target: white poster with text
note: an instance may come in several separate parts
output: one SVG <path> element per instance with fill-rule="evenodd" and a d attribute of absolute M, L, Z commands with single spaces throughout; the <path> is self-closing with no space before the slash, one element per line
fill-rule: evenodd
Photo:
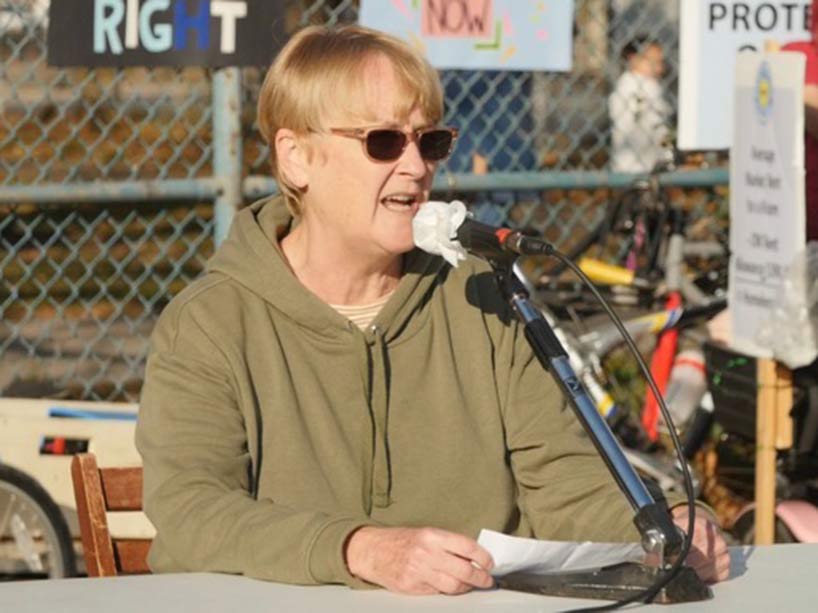
<path fill-rule="evenodd" d="M 782 44 L 810 39 L 811 0 L 795 0 L 788 2 L 769 2 L 761 0 L 686 0 L 680 3 L 680 55 L 678 148 L 700 150 L 725 149 L 730 148 L 732 127 L 731 114 L 733 73 L 738 51 L 762 52 L 767 41 Z"/>
<path fill-rule="evenodd" d="M 392 34 L 405 40 L 424 54 L 433 66 L 445 69 L 571 71 L 574 5 L 572 0 L 360 0 L 359 24 Z"/>
<path fill-rule="evenodd" d="M 759 327 L 768 319 L 773 308 L 781 298 L 783 283 L 796 253 L 805 246 L 804 140 L 803 83 L 806 59 L 799 53 L 742 54 L 736 60 L 732 147 L 730 161 L 730 246 L 729 303 L 732 311 L 733 345 L 736 350 L 758 357 L 771 357 L 770 349 L 760 345 L 757 339 Z"/>

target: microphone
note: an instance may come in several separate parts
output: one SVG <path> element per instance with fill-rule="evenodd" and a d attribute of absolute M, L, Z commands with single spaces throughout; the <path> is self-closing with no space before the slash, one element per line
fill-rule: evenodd
<path fill-rule="evenodd" d="M 553 247 L 547 242 L 535 237 L 529 236 L 519 231 L 501 227 L 492 226 L 467 218 L 457 229 L 456 238 L 465 249 L 474 254 L 486 257 L 496 257 L 509 254 L 522 255 L 550 255 L 553 251 Z"/>
<path fill-rule="evenodd" d="M 459 201 L 449 203 L 438 201 L 430 201 L 423 204 L 413 220 L 413 236 L 415 245 L 426 252 L 441 256 L 456 268 L 459 261 L 466 259 L 466 252 L 486 258 L 497 258 L 512 255 L 550 255 L 554 250 L 550 244 L 542 240 L 511 229 L 492 226 L 475 221 L 469 217 L 465 205 Z"/>

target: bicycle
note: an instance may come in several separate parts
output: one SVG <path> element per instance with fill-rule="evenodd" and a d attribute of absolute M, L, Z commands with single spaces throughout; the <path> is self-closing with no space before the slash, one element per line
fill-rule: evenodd
<path fill-rule="evenodd" d="M 23 579 L 71 577 L 76 575 L 76 561 L 72 538 L 66 521 L 60 509 L 37 481 L 11 466 L 0 464 L 0 579 Z"/>
<path fill-rule="evenodd" d="M 632 420 L 629 411 L 622 409 L 609 391 L 611 378 L 606 371 L 604 363 L 607 356 L 625 342 L 612 322 L 585 324 L 580 331 L 572 330 L 563 319 L 556 317 L 547 303 L 539 302 L 539 308 L 567 352 L 573 368 L 584 385 L 600 413 L 623 444 L 623 450 L 628 459 L 637 471 L 655 481 L 663 491 L 683 491 L 683 477 L 681 466 L 678 462 L 647 451 L 651 447 L 640 425 Z M 623 324 L 630 335 L 638 342 L 645 339 L 654 338 L 664 331 L 672 329 L 679 330 L 706 320 L 726 306 L 726 299 L 722 297 L 700 306 L 689 308 L 664 309 L 624 319 Z M 518 264 L 513 270 L 532 296 L 538 295 Z M 707 431 L 697 431 L 697 440 L 685 439 L 685 446 L 699 448 L 706 435 Z M 694 478 L 694 490 L 697 496 L 699 492 L 699 481 Z"/>
<path fill-rule="evenodd" d="M 657 298 L 664 297 L 667 310 L 683 305 L 707 305 L 713 298 L 723 295 L 726 283 L 727 256 L 725 228 L 715 228 L 715 240 L 690 240 L 690 214 L 680 206 L 670 201 L 661 185 L 659 173 L 670 168 L 660 165 L 645 179 L 639 179 L 615 201 L 610 214 L 603 217 L 567 254 L 593 280 L 610 288 L 615 303 L 650 309 Z M 678 332 L 672 327 L 659 334 L 651 362 L 651 371 L 661 392 L 665 392 L 679 345 Z M 644 393 L 641 385 L 637 385 L 637 393 L 631 397 L 644 397 L 640 413 L 643 427 L 652 443 L 657 443 L 660 428 L 658 406 L 651 392 Z M 562 265 L 550 270 L 540 281 L 540 295 L 566 288 L 560 276 L 564 269 Z M 626 396 L 631 381 L 623 381 L 621 385 L 614 379 L 621 396 Z M 627 367 L 617 367 L 608 370 L 619 370 L 629 379 Z M 699 268 L 705 270 L 691 279 L 688 273 Z M 569 309 L 562 310 L 576 321 L 580 319 Z M 594 312 L 595 305 L 586 309 L 585 316 Z M 620 397 L 620 402 L 629 403 L 626 398 Z M 698 338 L 694 345 L 702 344 Z"/>
<path fill-rule="evenodd" d="M 678 203 L 671 202 L 660 181 L 660 173 L 675 167 L 659 164 L 648 177 L 638 179 L 613 202 L 611 207 L 584 236 L 566 249 L 566 256 L 580 266 L 593 281 L 617 289 L 619 300 L 647 307 L 660 291 L 677 290 L 683 294 L 686 305 L 703 304 L 711 297 L 726 291 L 726 277 L 729 252 L 727 248 L 727 225 L 720 220 L 704 217 L 693 222 L 691 213 Z M 543 271 L 537 284 L 539 291 L 564 291 L 576 286 L 572 280 L 566 284 L 564 276 L 566 265 L 559 263 Z M 692 277 L 685 273 L 696 272 Z"/>

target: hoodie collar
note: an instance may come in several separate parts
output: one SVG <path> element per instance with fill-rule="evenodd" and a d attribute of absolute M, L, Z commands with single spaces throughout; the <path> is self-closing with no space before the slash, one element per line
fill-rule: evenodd
<path fill-rule="evenodd" d="M 348 320 L 304 287 L 293 274 L 280 248 L 280 240 L 288 233 L 293 220 L 281 196 L 270 196 L 247 207 L 235 215 L 228 237 L 208 263 L 207 270 L 227 275 L 257 295 L 298 324 L 323 335 L 335 336 L 349 329 Z M 394 293 L 373 322 L 378 328 L 386 343 L 422 324 L 414 315 L 420 308 L 446 266 L 442 259 L 416 249 L 406 255 L 403 276 Z"/>

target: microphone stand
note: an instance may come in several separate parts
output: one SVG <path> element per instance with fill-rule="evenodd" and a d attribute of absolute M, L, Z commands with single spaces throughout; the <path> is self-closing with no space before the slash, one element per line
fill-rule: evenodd
<path fill-rule="evenodd" d="M 550 595 L 617 600 L 629 597 L 652 586 L 668 569 L 681 550 L 683 537 L 673 522 L 666 505 L 655 500 L 628 461 L 611 431 L 571 366 L 567 353 L 543 315 L 530 301 L 528 291 L 512 270 L 516 254 L 488 257 L 502 295 L 524 327 L 524 334 L 541 365 L 554 376 L 562 391 L 634 511 L 633 521 L 641 536 L 641 544 L 644 550 L 658 559 L 658 567 L 628 562 L 588 571 L 552 573 L 547 574 L 513 573 L 497 579 L 502 588 Z M 679 573 L 658 593 L 655 602 L 665 603 L 698 601 L 712 598 L 712 593 L 691 568 L 682 565 Z"/>

